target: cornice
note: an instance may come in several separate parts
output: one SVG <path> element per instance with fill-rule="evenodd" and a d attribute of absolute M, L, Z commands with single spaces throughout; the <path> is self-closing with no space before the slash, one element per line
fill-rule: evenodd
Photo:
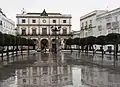
<path fill-rule="evenodd" d="M 73 26 L 70 24 L 65 24 L 67 25 L 63 24 L 55 24 L 57 25 L 53 24 L 17 24 L 17 26 Z"/>
<path fill-rule="evenodd" d="M 71 17 L 67 16 L 69 17 L 65 16 L 16 16 L 16 18 L 73 18 Z"/>

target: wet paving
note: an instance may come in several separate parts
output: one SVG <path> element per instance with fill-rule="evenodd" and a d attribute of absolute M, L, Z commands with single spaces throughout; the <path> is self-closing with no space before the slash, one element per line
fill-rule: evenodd
<path fill-rule="evenodd" d="M 13 58 L 16 59 L 20 60 L 8 65 L 4 66 L 0 68 L 0 87 L 120 87 L 120 73 L 110 70 L 109 70 L 105 68 L 101 68 L 97 66 L 90 64 L 77 64 L 68 62 L 68 59 L 70 58 L 67 58 L 66 53 L 60 53 L 56 54 L 48 53 L 36 53 L 36 54 L 25 57 L 20 56 L 19 58 Z M 79 57 L 83 57 L 85 56 L 81 56 Z M 20 61 L 21 60 L 23 61 Z"/>

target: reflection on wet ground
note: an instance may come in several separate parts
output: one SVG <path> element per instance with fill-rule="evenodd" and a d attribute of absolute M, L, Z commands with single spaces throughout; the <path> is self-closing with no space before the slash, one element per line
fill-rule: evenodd
<path fill-rule="evenodd" d="M 96 66 L 89 64 L 85 65 L 74 65 L 72 62 L 68 64 L 67 59 L 68 61 L 68 59 L 65 53 L 60 53 L 56 55 L 51 53 L 45 53 L 47 54 L 41 53 L 37 53 L 34 55 L 32 55 L 28 57 L 28 59 L 23 61 L 14 63 L 10 65 L 0 68 L 0 87 L 120 87 L 120 74 L 103 68 L 100 68 Z"/>

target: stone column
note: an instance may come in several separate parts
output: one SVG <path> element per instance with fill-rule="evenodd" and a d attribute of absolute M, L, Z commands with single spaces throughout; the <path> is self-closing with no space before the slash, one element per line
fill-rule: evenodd
<path fill-rule="evenodd" d="M 30 35 L 30 27 L 29 25 L 28 27 L 28 35 Z M 28 17 L 28 19 L 28 26 L 29 24 L 30 22 Z"/>
<path fill-rule="evenodd" d="M 38 46 L 37 50 L 40 51 L 41 49 L 41 40 L 39 36 L 38 39 Z"/>
<path fill-rule="evenodd" d="M 49 51 L 51 51 L 51 39 L 49 37 L 48 40 L 49 42 L 48 43 Z"/>

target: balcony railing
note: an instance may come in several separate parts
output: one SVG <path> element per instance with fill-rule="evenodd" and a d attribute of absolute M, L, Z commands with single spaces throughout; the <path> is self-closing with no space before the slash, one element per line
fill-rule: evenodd
<path fill-rule="evenodd" d="M 81 27 L 81 31 L 82 30 L 85 28 Z"/>
<path fill-rule="evenodd" d="M 73 34 L 18 34 L 21 36 L 71 36 Z"/>
<path fill-rule="evenodd" d="M 89 28 L 92 28 L 92 24 L 91 25 L 90 23 Z"/>

